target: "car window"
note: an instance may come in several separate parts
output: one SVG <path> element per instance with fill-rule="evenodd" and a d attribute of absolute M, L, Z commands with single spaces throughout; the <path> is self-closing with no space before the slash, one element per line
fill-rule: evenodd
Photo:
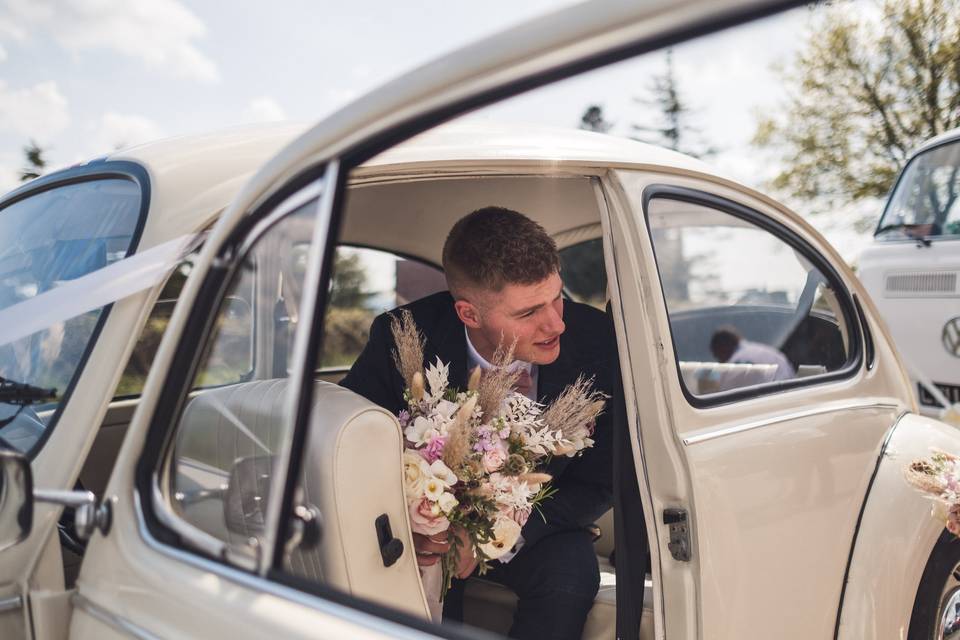
<path fill-rule="evenodd" d="M 7 308 L 107 266 L 127 256 L 135 241 L 141 214 L 141 193 L 138 183 L 122 177 L 87 181 L 56 187 L 14 202 L 0 213 L 0 309 Z M 0 376 L 6 379 L 56 391 L 56 398 L 26 407 L 0 403 L 0 436 L 10 445 L 22 451 L 30 451 L 54 425 L 75 381 L 79 376 L 106 307 L 101 307 L 57 323 L 33 334 L 0 346 Z"/>
<path fill-rule="evenodd" d="M 682 382 L 689 393 L 699 396 L 820 375 L 844 368 L 850 354 L 848 320 L 843 314 L 835 291 L 825 274 L 782 238 L 748 220 L 707 205 L 656 196 L 648 202 L 648 220 Z"/>
<path fill-rule="evenodd" d="M 572 300 L 590 305 L 603 310 L 607 300 L 607 279 L 604 263 L 602 237 L 579 242 L 560 249 L 561 273 L 566 293 Z"/>
<path fill-rule="evenodd" d="M 447 288 L 442 270 L 426 262 L 401 257 L 389 252 L 367 248 L 339 246 L 335 253 L 329 301 L 325 316 L 323 348 L 320 364 L 321 369 L 345 369 L 350 367 L 366 344 L 371 323 L 376 315 Z"/>
<path fill-rule="evenodd" d="M 265 533 L 265 503 L 273 483 L 273 468 L 279 448 L 293 426 L 286 412 L 288 372 L 287 364 L 304 276 L 302 266 L 316 223 L 317 202 L 314 198 L 269 225 L 243 255 L 212 316 L 208 336 L 198 348 L 199 360 L 189 384 L 162 475 L 165 500 L 179 519 L 190 526 L 193 538 L 218 540 L 248 558 L 254 558 Z"/>

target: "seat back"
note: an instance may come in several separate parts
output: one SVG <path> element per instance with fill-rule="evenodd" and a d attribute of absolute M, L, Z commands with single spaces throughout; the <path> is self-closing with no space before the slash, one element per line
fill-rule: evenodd
<path fill-rule="evenodd" d="M 302 469 L 301 502 L 316 508 L 320 514 L 322 537 L 316 549 L 295 551 L 288 560 L 288 570 L 305 578 L 322 582 L 339 590 L 426 618 L 428 614 L 414 551 L 403 490 L 402 433 L 394 416 L 353 392 L 330 383 L 317 382 Z M 271 459 L 285 429 L 286 379 L 254 381 L 201 392 L 190 400 L 182 416 L 176 449 L 176 483 L 178 494 L 189 495 L 191 486 L 202 499 L 186 501 L 180 505 L 181 514 L 188 522 L 221 539 L 237 542 L 264 524 L 262 511 L 248 508 L 253 500 L 265 501 L 269 485 L 260 480 L 269 474 Z M 388 567 L 383 557 L 375 522 L 385 514 L 394 535 L 403 544 L 403 553 Z M 217 494 L 214 488 L 227 486 L 226 494 Z"/>

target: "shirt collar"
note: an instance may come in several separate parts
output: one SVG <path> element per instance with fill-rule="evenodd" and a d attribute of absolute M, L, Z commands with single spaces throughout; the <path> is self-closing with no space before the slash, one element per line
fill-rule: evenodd
<path fill-rule="evenodd" d="M 472 342 L 465 326 L 464 331 L 466 336 L 466 340 L 468 360 L 468 370 L 472 370 L 475 366 L 480 366 L 481 370 L 489 370 L 494 368 L 494 365 L 481 356 L 476 349 Z M 528 373 L 533 374 L 533 364 L 520 360 L 516 360 L 507 367 L 510 370 L 525 369 Z"/>

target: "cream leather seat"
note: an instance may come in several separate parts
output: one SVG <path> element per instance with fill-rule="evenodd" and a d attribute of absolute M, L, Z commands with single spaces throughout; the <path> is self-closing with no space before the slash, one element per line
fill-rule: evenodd
<path fill-rule="evenodd" d="M 289 561 L 289 571 L 355 595 L 426 618 L 428 614 L 415 557 L 403 492 L 402 433 L 393 415 L 351 391 L 330 383 L 316 383 L 303 472 L 303 502 L 316 507 L 321 516 L 322 537 L 316 549 L 296 553 Z M 182 415 L 176 452 L 177 487 L 217 483 L 221 486 L 238 460 L 254 457 L 268 458 L 279 443 L 285 426 L 286 380 L 261 380 L 202 392 L 191 400 Z M 185 519 L 220 538 L 238 537 L 235 514 L 225 513 L 223 497 L 186 504 L 182 508 Z M 375 522 L 385 515 L 394 536 L 402 545 L 402 554 L 391 564 L 384 558 Z M 259 482 L 262 466 L 246 482 Z M 256 488 L 261 497 L 268 492 L 264 486 Z"/>

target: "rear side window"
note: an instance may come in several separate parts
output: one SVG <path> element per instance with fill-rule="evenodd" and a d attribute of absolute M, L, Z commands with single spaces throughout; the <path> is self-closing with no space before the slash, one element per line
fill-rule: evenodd
<path fill-rule="evenodd" d="M 15 202 L 0 212 L 0 309 L 5 309 L 107 266 L 127 256 L 135 241 L 141 209 L 140 187 L 133 180 L 110 178 L 59 186 Z M 57 390 L 55 399 L 25 407 L 0 403 L 0 437 L 20 451 L 30 451 L 54 425 L 74 383 L 81 373 L 86 354 L 92 345 L 106 306 L 56 323 L 30 335 L 0 346 L 0 375 L 9 380 Z"/>
<path fill-rule="evenodd" d="M 699 397 L 756 387 L 776 390 L 785 382 L 820 376 L 843 369 L 855 354 L 851 351 L 851 325 L 830 278 L 802 252 L 761 224 L 709 205 L 664 197 L 653 197 L 647 205 L 648 219 L 682 382 L 687 392 Z"/>

